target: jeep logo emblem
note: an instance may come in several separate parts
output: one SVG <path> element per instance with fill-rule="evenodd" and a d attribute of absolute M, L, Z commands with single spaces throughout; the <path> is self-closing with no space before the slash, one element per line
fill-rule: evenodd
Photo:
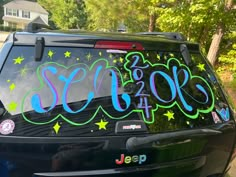
<path fill-rule="evenodd" d="M 137 163 L 141 165 L 143 163 L 147 160 L 147 156 L 145 155 L 139 155 L 129 156 L 125 156 L 125 154 L 121 154 L 121 155 L 120 159 L 116 159 L 115 161 L 117 165 L 128 164 L 133 163 Z"/>

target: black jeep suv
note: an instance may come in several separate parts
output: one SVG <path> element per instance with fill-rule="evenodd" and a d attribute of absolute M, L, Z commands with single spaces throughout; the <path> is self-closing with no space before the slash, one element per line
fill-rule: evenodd
<path fill-rule="evenodd" d="M 183 36 L 177 33 L 153 33 L 129 34 L 96 33 L 40 32 L 33 33 L 25 32 L 17 32 L 11 34 L 5 42 L 0 54 L 0 177 L 135 177 L 139 176 L 148 177 L 221 177 L 225 175 L 233 158 L 235 139 L 235 123 L 232 109 L 210 65 L 200 52 L 198 44 L 187 42 Z"/>

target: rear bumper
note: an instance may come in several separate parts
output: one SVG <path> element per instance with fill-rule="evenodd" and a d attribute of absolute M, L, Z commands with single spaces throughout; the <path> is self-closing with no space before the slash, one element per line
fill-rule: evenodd
<path fill-rule="evenodd" d="M 180 160 L 169 163 L 158 164 L 154 164 L 136 167 L 119 168 L 115 169 L 95 170 L 84 171 L 62 172 L 50 172 L 38 173 L 34 173 L 33 177 L 76 177 L 93 176 L 93 177 L 97 176 L 101 177 L 106 176 L 125 176 L 127 175 L 131 177 L 143 174 L 145 177 L 149 177 L 149 175 L 153 175 L 157 172 L 161 175 L 159 176 L 166 175 L 167 170 L 171 176 L 173 176 L 187 174 L 193 175 L 193 173 L 200 172 L 200 170 L 204 165 L 206 161 L 206 157 L 204 156 L 199 156 L 201 157 L 197 157 L 190 159 Z M 178 169 L 177 171 L 175 170 Z"/>

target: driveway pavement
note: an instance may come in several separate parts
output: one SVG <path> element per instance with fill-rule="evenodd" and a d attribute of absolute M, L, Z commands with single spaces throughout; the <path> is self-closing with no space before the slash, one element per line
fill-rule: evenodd
<path fill-rule="evenodd" d="M 236 177 L 236 159 L 232 162 L 231 167 L 231 168 L 228 173 L 230 177 Z"/>
<path fill-rule="evenodd" d="M 3 42 L 4 42 L 7 37 L 9 33 L 7 32 L 0 32 L 0 47 L 1 47 Z"/>

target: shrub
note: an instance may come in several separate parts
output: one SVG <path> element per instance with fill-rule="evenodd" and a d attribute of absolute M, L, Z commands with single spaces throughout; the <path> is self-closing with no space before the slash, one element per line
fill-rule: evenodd
<path fill-rule="evenodd" d="M 15 31 L 20 31 L 23 30 L 15 27 L 12 27 L 1 25 L 0 26 L 0 31 L 14 32 Z"/>

